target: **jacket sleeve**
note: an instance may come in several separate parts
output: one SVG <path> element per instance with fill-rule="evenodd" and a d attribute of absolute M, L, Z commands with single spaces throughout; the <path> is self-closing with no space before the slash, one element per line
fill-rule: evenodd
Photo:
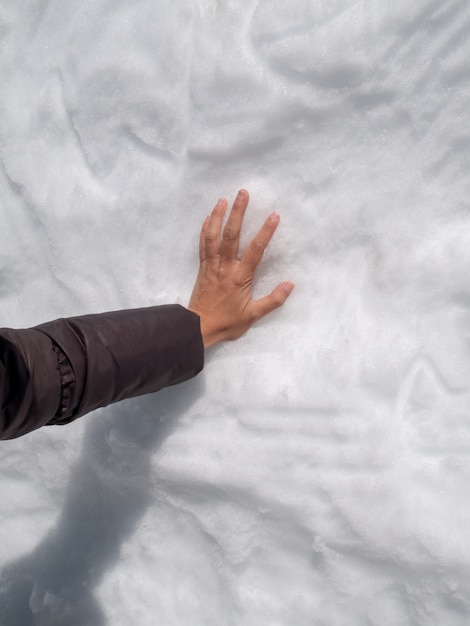
<path fill-rule="evenodd" d="M 198 316 L 178 304 L 59 319 L 27 330 L 0 329 L 0 439 L 12 439 L 47 424 L 65 424 L 95 409 L 123 399 L 157 391 L 161 388 L 181 382 L 194 376 L 203 368 L 204 352 Z"/>

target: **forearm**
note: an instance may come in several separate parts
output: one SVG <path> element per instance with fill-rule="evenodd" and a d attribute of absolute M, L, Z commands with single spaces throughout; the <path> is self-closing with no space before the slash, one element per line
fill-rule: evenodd
<path fill-rule="evenodd" d="M 155 391 L 188 379 L 197 374 L 203 367 L 203 348 L 198 316 L 178 305 L 168 305 L 55 320 L 27 330 L 1 330 L 0 337 L 4 360 L 8 360 L 9 367 L 4 367 L 0 392 L 2 408 L 0 437 L 6 439 L 20 436 L 43 425 L 67 423 L 97 408 L 120 400 Z"/>

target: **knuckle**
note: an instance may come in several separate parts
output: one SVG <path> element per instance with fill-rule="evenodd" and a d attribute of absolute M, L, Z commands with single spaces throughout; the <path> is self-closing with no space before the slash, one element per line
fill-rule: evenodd
<path fill-rule="evenodd" d="M 265 249 L 265 245 L 261 241 L 257 240 L 253 240 L 251 244 L 252 251 L 257 255 L 261 255 L 263 254 Z"/>
<path fill-rule="evenodd" d="M 235 277 L 234 280 L 234 284 L 237 289 L 244 289 L 248 287 L 250 283 L 249 282 L 246 277 Z"/>
<path fill-rule="evenodd" d="M 283 304 L 284 300 L 283 299 L 280 295 L 277 294 L 273 296 L 271 301 L 273 309 L 279 308 Z"/>
<path fill-rule="evenodd" d="M 259 314 L 253 309 L 252 309 L 247 312 L 247 322 L 248 326 L 252 326 L 259 318 Z"/>
<path fill-rule="evenodd" d="M 234 230 L 230 228 L 226 228 L 224 231 L 223 236 L 224 241 L 228 243 L 232 243 L 236 241 L 238 237 L 238 233 Z"/>
<path fill-rule="evenodd" d="M 206 244 L 210 245 L 213 244 L 217 242 L 217 237 L 215 233 L 213 232 L 208 231 L 205 236 L 205 240 Z"/>

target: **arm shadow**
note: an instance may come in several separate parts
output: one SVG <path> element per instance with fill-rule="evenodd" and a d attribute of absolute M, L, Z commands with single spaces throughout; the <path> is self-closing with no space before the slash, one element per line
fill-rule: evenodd
<path fill-rule="evenodd" d="M 72 468 L 63 508 L 55 527 L 39 544 L 32 553 L 6 566 L 0 574 L 0 626 L 106 626 L 106 617 L 93 593 L 110 568 L 119 560 L 121 545 L 132 533 L 152 502 L 152 456 L 166 438 L 176 429 L 179 419 L 203 392 L 203 378 L 199 377 L 181 385 L 165 389 L 157 393 L 116 404 L 95 416 L 90 416 L 85 430 L 80 458 Z"/>

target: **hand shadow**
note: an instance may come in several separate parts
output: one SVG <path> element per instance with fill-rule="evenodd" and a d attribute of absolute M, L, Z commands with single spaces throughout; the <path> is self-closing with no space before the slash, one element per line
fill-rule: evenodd
<path fill-rule="evenodd" d="M 158 393 L 123 402 L 108 408 L 99 415 L 89 417 L 84 436 L 81 456 L 71 471 L 71 476 L 63 509 L 56 526 L 42 541 L 32 553 L 6 566 L 0 574 L 0 626 L 106 626 L 105 616 L 93 592 L 108 570 L 119 558 L 121 544 L 133 531 L 152 501 L 152 483 L 151 466 L 153 453 L 176 427 L 178 419 L 203 392 L 203 383 L 201 377 L 178 386 L 162 390 Z"/>

